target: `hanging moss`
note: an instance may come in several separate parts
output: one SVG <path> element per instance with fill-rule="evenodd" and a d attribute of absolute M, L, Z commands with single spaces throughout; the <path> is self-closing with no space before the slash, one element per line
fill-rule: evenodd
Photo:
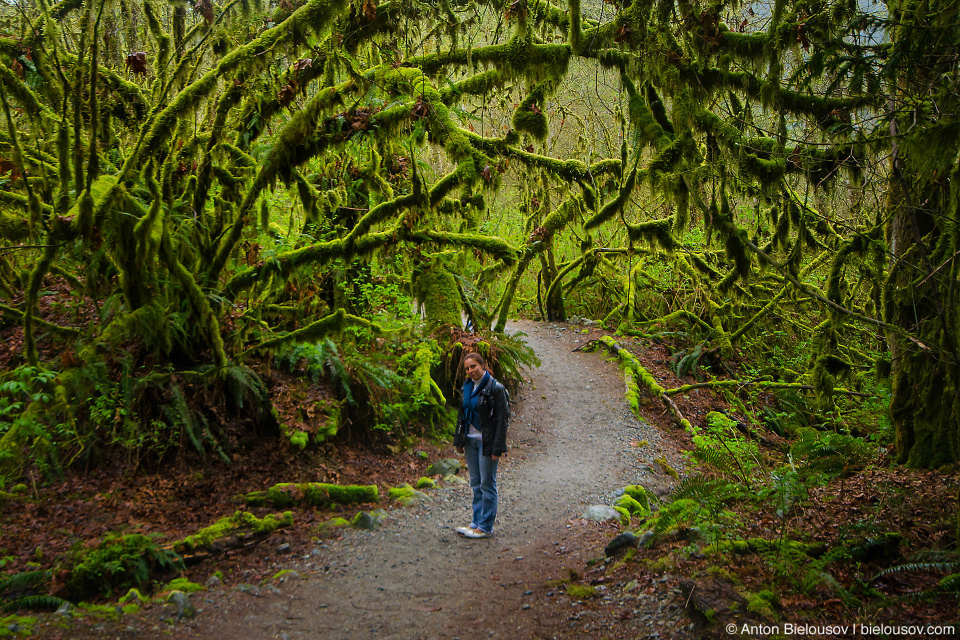
<path fill-rule="evenodd" d="M 649 221 L 638 224 L 627 224 L 628 236 L 631 243 L 643 241 L 663 249 L 669 253 L 673 253 L 678 245 L 672 233 L 675 223 L 674 216 L 662 219 Z"/>

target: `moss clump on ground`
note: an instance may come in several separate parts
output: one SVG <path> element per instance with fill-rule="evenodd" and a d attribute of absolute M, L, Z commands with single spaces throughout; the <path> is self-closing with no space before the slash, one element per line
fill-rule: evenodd
<path fill-rule="evenodd" d="M 756 593 L 747 592 L 745 595 L 747 602 L 747 611 L 760 615 L 768 619 L 773 620 L 779 619 L 775 611 L 781 607 L 778 597 L 772 591 L 766 590 L 762 590 Z"/>
<path fill-rule="evenodd" d="M 36 617 L 29 617 L 14 615 L 0 617 L 0 638 L 22 636 L 24 637 L 33 635 L 33 628 L 37 622 Z"/>
<path fill-rule="evenodd" d="M 596 587 L 588 585 L 577 585 L 567 584 L 566 589 L 567 595 L 573 598 L 580 599 L 584 599 L 596 597 L 598 595 Z"/>
<path fill-rule="evenodd" d="M 416 489 L 407 483 L 403 485 L 389 489 L 389 497 L 402 506 L 411 506 L 426 501 L 431 501 L 431 498 L 426 494 Z"/>
<path fill-rule="evenodd" d="M 291 525 L 293 521 L 292 512 L 288 511 L 281 514 L 270 514 L 261 519 L 248 512 L 238 511 L 233 515 L 222 518 L 212 525 L 201 530 L 195 534 L 174 543 L 174 549 L 181 553 L 188 552 L 211 547 L 217 541 L 234 535 L 257 536 L 264 536 L 279 528 Z"/>
<path fill-rule="evenodd" d="M 173 591 L 181 591 L 187 593 L 192 593 L 205 590 L 205 587 L 197 583 L 190 582 L 186 577 L 178 577 L 168 583 L 162 590 L 166 592 Z"/>
<path fill-rule="evenodd" d="M 269 505 L 278 508 L 290 507 L 299 504 L 322 508 L 334 504 L 357 504 L 377 501 L 380 497 L 377 485 L 341 485 L 322 483 L 279 483 L 264 491 L 257 491 L 246 494 L 243 499 L 247 505 L 257 507 Z"/>

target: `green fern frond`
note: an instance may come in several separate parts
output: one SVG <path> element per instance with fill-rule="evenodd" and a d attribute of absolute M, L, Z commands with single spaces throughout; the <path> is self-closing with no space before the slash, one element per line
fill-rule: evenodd
<path fill-rule="evenodd" d="M 29 595 L 5 604 L 0 609 L 6 612 L 10 612 L 20 610 L 55 610 L 64 604 L 69 602 L 65 599 L 49 595 Z"/>
<path fill-rule="evenodd" d="M 699 447 L 691 452 L 692 457 L 698 461 L 713 467 L 721 472 L 726 473 L 737 474 L 737 469 L 736 464 L 728 451 L 714 448 Z"/>
<path fill-rule="evenodd" d="M 199 437 L 193 421 L 193 416 L 186 402 L 186 399 L 179 385 L 173 385 L 171 389 L 171 402 L 163 407 L 163 412 L 172 426 L 182 427 L 191 443 L 200 455 L 203 460 L 207 456 L 202 442 Z"/>
<path fill-rule="evenodd" d="M 958 562 L 953 562 L 940 563 L 934 562 L 920 562 L 908 563 L 886 568 L 878 573 L 873 579 L 874 580 L 887 575 L 910 572 L 946 572 L 958 569 Z"/>
<path fill-rule="evenodd" d="M 50 579 L 52 572 L 48 570 L 38 570 L 18 573 L 0 581 L 0 594 L 4 594 L 9 592 L 18 591 L 34 587 Z"/>

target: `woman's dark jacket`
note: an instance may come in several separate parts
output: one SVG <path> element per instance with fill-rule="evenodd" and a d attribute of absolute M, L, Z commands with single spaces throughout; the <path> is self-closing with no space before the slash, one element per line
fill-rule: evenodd
<path fill-rule="evenodd" d="M 487 381 L 479 389 L 480 396 L 478 406 L 478 411 L 482 441 L 481 455 L 486 456 L 501 456 L 507 452 L 506 435 L 509 418 L 509 396 L 504 386 L 492 377 L 488 376 Z M 461 401 L 454 438 L 454 446 L 461 450 L 466 442 L 469 425 L 464 415 L 464 410 Z"/>

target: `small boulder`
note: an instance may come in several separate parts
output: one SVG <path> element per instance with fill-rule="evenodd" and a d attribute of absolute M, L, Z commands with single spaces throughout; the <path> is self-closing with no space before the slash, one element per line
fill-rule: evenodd
<path fill-rule="evenodd" d="M 652 530 L 648 530 L 639 536 L 638 541 L 638 548 L 644 548 L 652 545 L 654 538 L 654 533 Z"/>
<path fill-rule="evenodd" d="M 456 475 L 462 466 L 459 460 L 452 458 L 447 458 L 439 460 L 428 467 L 426 471 L 426 474 L 431 476 L 436 475 L 443 477 L 451 474 Z"/>
<path fill-rule="evenodd" d="M 457 475 L 451 474 L 443 476 L 442 480 L 449 484 L 455 484 L 468 485 L 469 481 Z"/>
<path fill-rule="evenodd" d="M 72 603 L 68 602 L 63 602 L 58 608 L 55 613 L 58 615 L 63 616 L 72 617 L 75 607 Z"/>
<path fill-rule="evenodd" d="M 430 477 L 421 477 L 416 484 L 416 489 L 436 489 L 437 485 L 436 481 Z"/>
<path fill-rule="evenodd" d="M 585 511 L 581 517 L 587 520 L 598 522 L 602 522 L 610 520 L 615 520 L 619 522 L 621 518 L 620 513 L 615 509 L 608 505 L 590 505 Z"/>
<path fill-rule="evenodd" d="M 615 555 L 619 552 L 629 548 L 637 548 L 639 540 L 637 536 L 631 532 L 623 532 L 611 540 L 606 546 L 604 550 L 606 556 L 610 557 Z"/>
<path fill-rule="evenodd" d="M 411 506 L 425 502 L 429 502 L 433 500 L 426 494 L 414 488 L 408 484 L 403 485 L 389 489 L 389 497 L 402 506 Z"/>
<path fill-rule="evenodd" d="M 220 577 L 216 574 L 209 577 L 205 582 L 206 586 L 210 588 L 219 586 L 222 582 Z"/>
<path fill-rule="evenodd" d="M 352 527 L 362 530 L 373 530 L 379 528 L 386 518 L 386 512 L 380 508 L 371 512 L 361 511 L 356 515 L 351 523 Z"/>
<path fill-rule="evenodd" d="M 243 583 L 245 584 L 239 584 L 236 588 L 239 592 L 257 597 L 261 597 L 261 592 L 259 586 Z"/>
<path fill-rule="evenodd" d="M 277 552 L 281 554 L 287 554 L 291 553 L 292 549 L 291 545 L 288 543 L 281 543 L 277 548 Z"/>
<path fill-rule="evenodd" d="M 168 598 L 168 603 L 174 604 L 177 609 L 177 619 L 188 619 L 193 618 L 196 614 L 196 608 L 191 601 L 189 594 L 182 591 L 172 591 Z"/>
<path fill-rule="evenodd" d="M 348 526 L 352 523 L 351 522 L 341 517 L 335 517 L 320 524 L 318 528 L 318 534 L 322 536 L 331 535 L 334 530 L 341 527 Z"/>

